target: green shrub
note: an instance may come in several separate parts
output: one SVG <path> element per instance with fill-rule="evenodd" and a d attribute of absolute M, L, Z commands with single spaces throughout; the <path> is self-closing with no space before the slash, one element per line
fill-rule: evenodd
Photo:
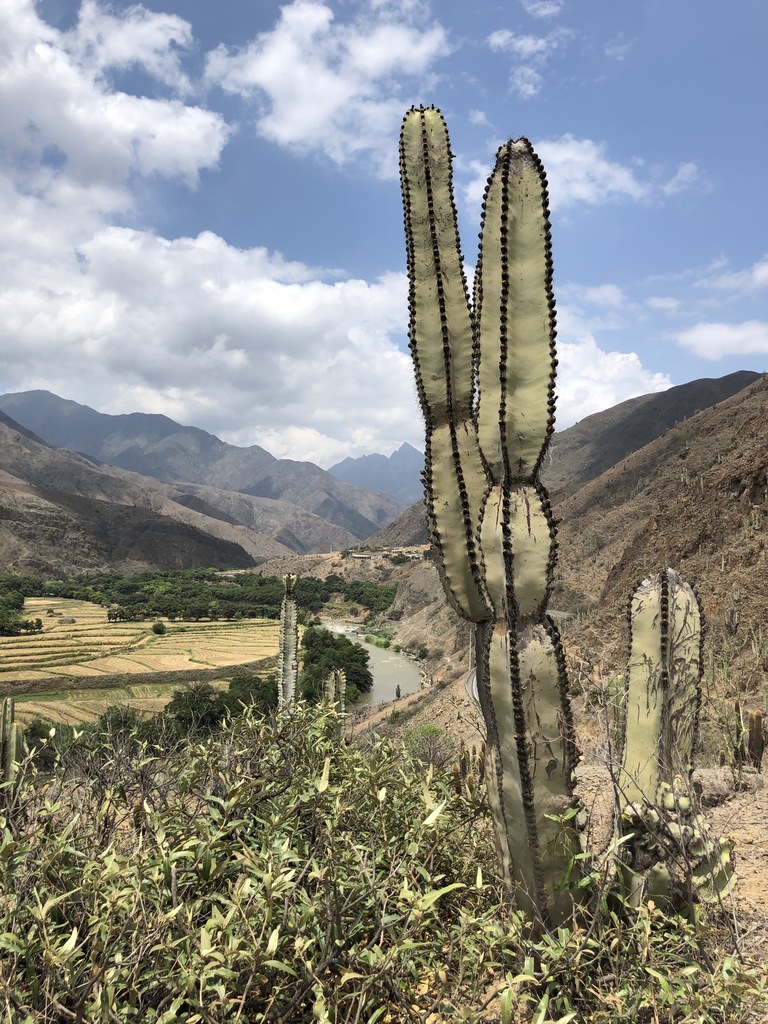
<path fill-rule="evenodd" d="M 738 1024 L 765 1007 L 758 973 L 718 949 L 717 936 L 703 918 L 696 927 L 649 904 L 633 911 L 608 895 L 604 879 L 593 874 L 582 881 L 592 913 L 533 942 L 523 917 L 506 904 L 498 880 L 486 807 L 480 796 L 455 795 L 448 776 L 415 762 L 404 748 L 368 735 L 364 747 L 337 743 L 334 713 L 298 705 L 266 720 L 249 711 L 214 735 L 160 754 L 131 727 L 124 735 L 109 731 L 121 716 L 112 711 L 91 738 L 94 756 L 60 762 L 55 776 L 38 777 L 27 762 L 11 805 L 0 804 L 0 1010 L 8 1022 L 198 1024 L 422 1021 L 473 1024 L 488 1019 L 484 1008 L 498 994 L 501 1020 L 612 1023 L 619 1018 L 651 1024 Z"/>

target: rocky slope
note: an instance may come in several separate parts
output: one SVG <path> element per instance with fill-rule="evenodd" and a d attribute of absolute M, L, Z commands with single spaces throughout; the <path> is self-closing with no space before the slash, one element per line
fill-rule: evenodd
<path fill-rule="evenodd" d="M 0 555 L 5 571 L 51 574 L 110 568 L 127 571 L 149 568 L 186 568 L 198 566 L 246 567 L 258 559 L 310 548 L 347 547 L 357 542 L 352 534 L 289 503 L 182 485 L 170 485 L 107 465 L 75 453 L 57 450 L 4 416 L 0 422 Z"/>

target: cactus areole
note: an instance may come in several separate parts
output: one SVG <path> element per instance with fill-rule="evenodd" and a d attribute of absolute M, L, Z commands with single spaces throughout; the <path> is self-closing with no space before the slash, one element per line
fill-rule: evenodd
<path fill-rule="evenodd" d="M 425 499 L 431 541 L 446 596 L 461 616 L 476 624 L 478 694 L 488 735 L 488 789 L 505 877 L 518 904 L 541 926 L 557 925 L 571 915 L 572 896 L 563 884 L 579 844 L 571 808 L 576 752 L 562 650 L 557 631 L 546 610 L 555 560 L 555 523 L 539 473 L 554 422 L 555 320 L 546 180 L 541 163 L 525 138 L 501 146 L 485 192 L 479 253 L 471 301 L 463 268 L 452 187 L 451 150 L 445 122 L 437 108 L 418 108 L 407 112 L 402 125 L 400 159 L 409 280 L 410 344 L 426 431 Z"/>

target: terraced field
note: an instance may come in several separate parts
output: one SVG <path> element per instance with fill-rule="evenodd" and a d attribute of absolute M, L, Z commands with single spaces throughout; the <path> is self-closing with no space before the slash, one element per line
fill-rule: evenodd
<path fill-rule="evenodd" d="M 279 622 L 272 620 L 165 622 L 167 632 L 160 637 L 151 631 L 151 623 L 108 622 L 105 608 L 87 602 L 53 598 L 27 598 L 23 615 L 43 620 L 43 633 L 17 637 L 0 637 L 0 694 L 12 694 L 17 700 L 17 715 L 21 721 L 40 716 L 56 721 L 80 722 L 95 719 L 109 704 L 126 703 L 150 713 L 161 709 L 173 693 L 187 682 L 203 680 L 223 685 L 235 666 L 249 666 L 253 670 L 274 671 L 278 648 Z"/>

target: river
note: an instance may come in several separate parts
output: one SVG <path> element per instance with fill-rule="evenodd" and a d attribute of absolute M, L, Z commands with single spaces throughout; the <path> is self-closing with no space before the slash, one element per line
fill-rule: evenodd
<path fill-rule="evenodd" d="M 342 633 L 363 647 L 370 656 L 369 666 L 373 677 L 373 687 L 370 693 L 362 694 L 352 707 L 359 709 L 372 705 L 391 701 L 396 698 L 396 686 L 400 686 L 401 696 L 418 691 L 421 687 L 421 671 L 419 665 L 405 654 L 389 649 L 381 648 L 366 642 L 355 626 L 346 623 L 324 622 L 323 626 L 335 632 Z"/>

